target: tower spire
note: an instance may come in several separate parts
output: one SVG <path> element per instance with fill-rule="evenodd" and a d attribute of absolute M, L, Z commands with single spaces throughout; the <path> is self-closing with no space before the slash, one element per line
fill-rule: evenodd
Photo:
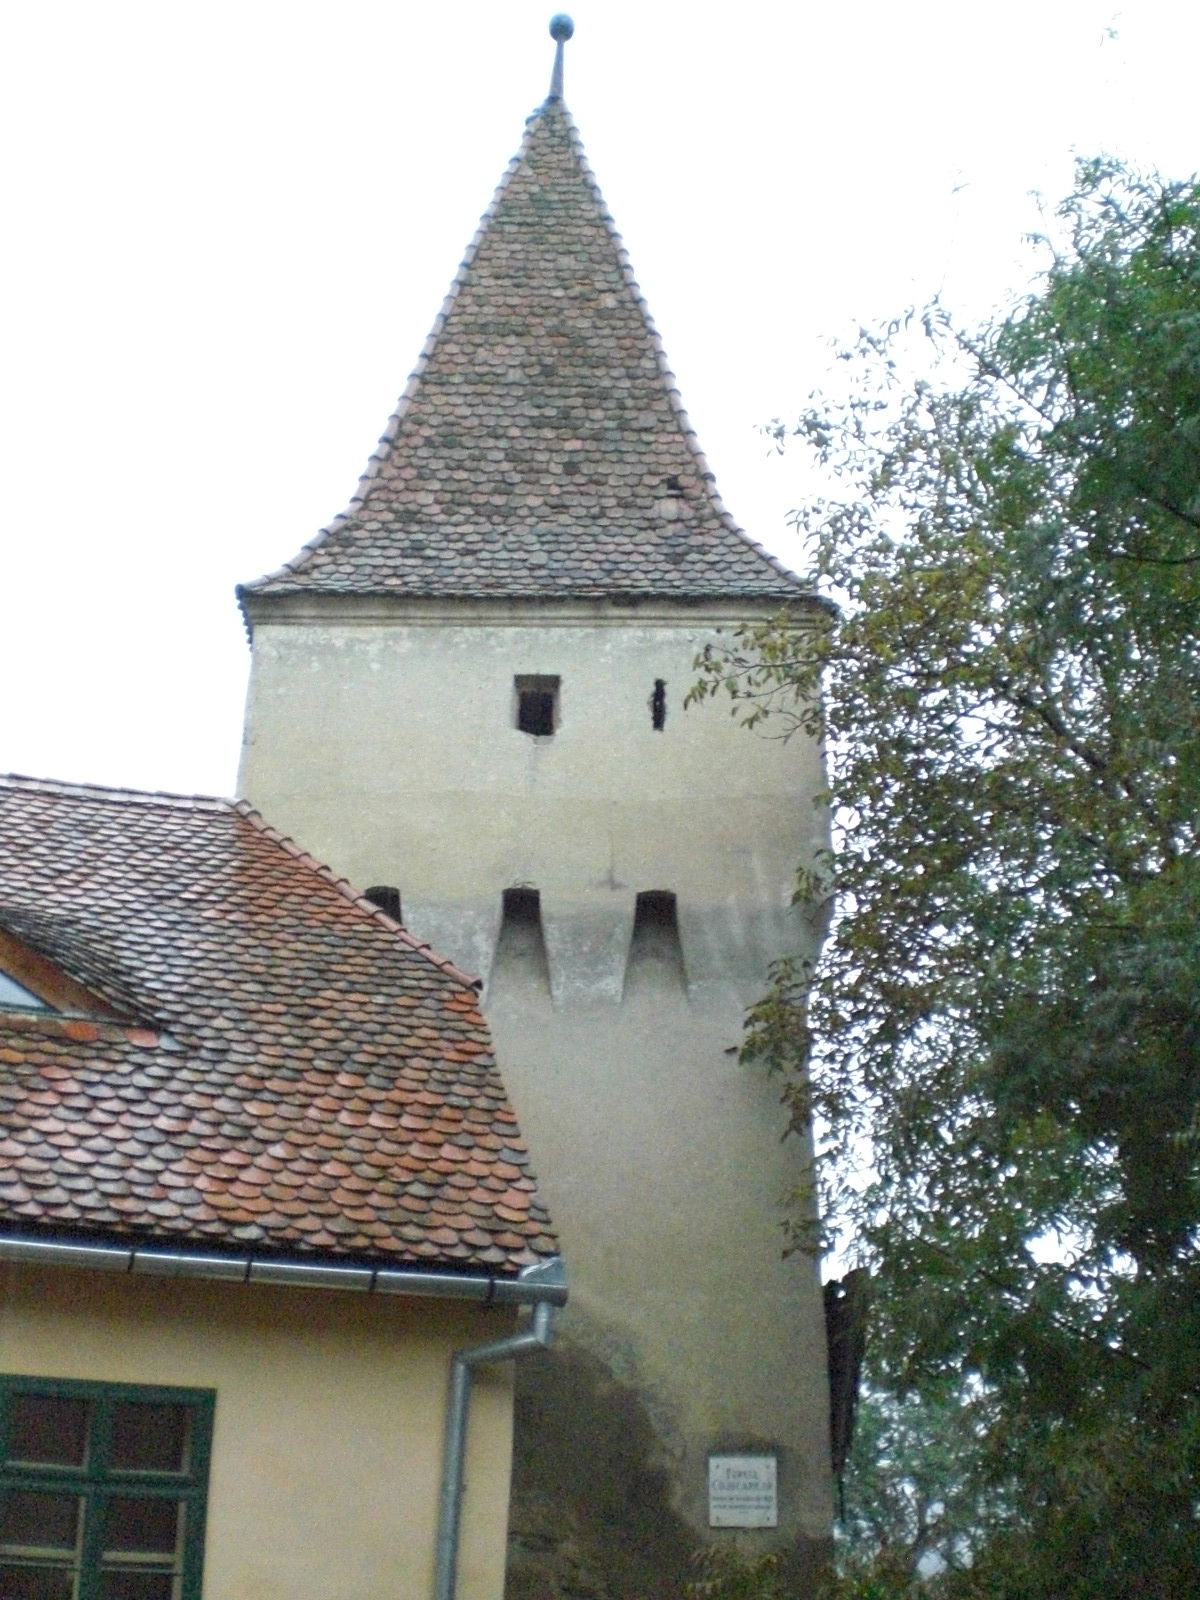
<path fill-rule="evenodd" d="M 725 510 L 682 406 L 660 342 L 562 100 L 560 59 L 549 97 L 529 122 L 522 145 L 482 221 L 411 379 L 347 510 L 284 568 L 244 589 L 244 598 L 304 592 L 491 599 L 630 596 L 795 600 L 805 586 L 737 528 Z M 573 25 L 561 15 L 550 26 L 560 54 Z"/>
<path fill-rule="evenodd" d="M 563 90 L 564 43 L 573 36 L 574 26 L 572 18 L 564 13 L 557 13 L 552 18 L 549 25 L 549 31 L 556 44 L 556 51 L 548 99 L 562 101 Z"/>

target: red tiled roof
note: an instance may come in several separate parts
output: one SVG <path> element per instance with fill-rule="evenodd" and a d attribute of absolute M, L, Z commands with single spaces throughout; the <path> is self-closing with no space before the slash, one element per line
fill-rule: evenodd
<path fill-rule="evenodd" d="M 111 790 L 0 777 L 0 923 L 121 1012 L 120 1020 L 0 1011 L 0 1223 L 36 1231 L 510 1273 L 556 1250 L 515 1119 L 496 1069 L 473 983 L 238 802 Z"/>
<path fill-rule="evenodd" d="M 724 510 L 679 399 L 659 341 L 568 114 L 553 98 L 539 110 L 483 221 L 401 401 L 347 511 L 281 570 L 240 591 L 252 611 L 257 596 L 322 593 L 472 598 L 643 597 L 798 599 L 804 584 L 744 534 Z"/>

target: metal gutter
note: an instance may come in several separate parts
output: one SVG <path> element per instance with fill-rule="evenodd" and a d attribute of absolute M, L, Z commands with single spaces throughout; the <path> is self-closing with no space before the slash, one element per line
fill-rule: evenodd
<path fill-rule="evenodd" d="M 567 1290 L 565 1268 L 561 1258 L 553 1258 L 526 1269 L 531 1284 L 535 1279 L 543 1291 L 534 1306 L 532 1321 L 522 1333 L 457 1351 L 453 1359 L 446 1417 L 446 1429 L 435 1558 L 434 1600 L 455 1600 L 464 1480 L 464 1469 L 473 1369 L 477 1366 L 513 1360 L 547 1347 L 552 1341 L 556 1308 L 566 1302 Z"/>
<path fill-rule="evenodd" d="M 464 1300 L 493 1306 L 562 1305 L 568 1295 L 563 1273 L 545 1275 L 546 1266 L 562 1267 L 558 1257 L 524 1268 L 516 1278 L 489 1275 L 332 1265 L 254 1255 L 217 1255 L 194 1251 L 37 1239 L 22 1235 L 0 1234 L 0 1260 L 39 1265 L 51 1265 L 164 1277 L 180 1277 L 354 1291 L 405 1296 Z"/>

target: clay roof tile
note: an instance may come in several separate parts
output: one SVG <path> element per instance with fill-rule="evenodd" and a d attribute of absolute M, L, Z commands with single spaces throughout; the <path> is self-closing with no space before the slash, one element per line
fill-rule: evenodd
<path fill-rule="evenodd" d="M 0 777 L 0 924 L 121 1012 L 67 1027 L 59 1014 L 0 1013 L 0 1224 L 143 1242 L 261 1245 L 286 1253 L 515 1271 L 554 1249 L 540 1205 L 521 1213 L 509 1191 L 524 1162 L 471 978 L 410 935 L 242 803 Z M 467 1210 L 455 1181 L 462 1170 L 486 1198 Z"/>
<path fill-rule="evenodd" d="M 745 535 L 726 512 L 684 411 L 659 340 L 569 115 L 556 97 L 538 110 L 484 217 L 411 377 L 348 509 L 283 568 L 239 591 L 251 618 L 274 597 L 305 594 L 472 598 L 754 598 L 777 604 L 806 596 L 806 585 Z"/>

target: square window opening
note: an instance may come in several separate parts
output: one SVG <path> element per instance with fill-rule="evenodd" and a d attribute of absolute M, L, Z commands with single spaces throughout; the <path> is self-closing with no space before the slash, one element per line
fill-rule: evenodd
<path fill-rule="evenodd" d="M 516 707 L 516 725 L 519 731 L 535 737 L 551 737 L 559 725 L 559 705 L 560 677 L 545 675 L 517 675 L 514 680 Z"/>

